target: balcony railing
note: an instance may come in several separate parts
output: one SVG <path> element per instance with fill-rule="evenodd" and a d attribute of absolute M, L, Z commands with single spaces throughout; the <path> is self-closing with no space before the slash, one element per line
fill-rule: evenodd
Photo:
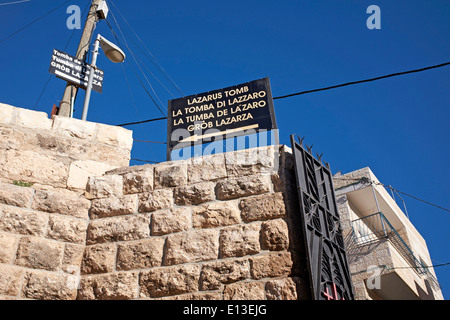
<path fill-rule="evenodd" d="M 439 289 L 439 283 L 433 274 L 429 271 L 427 266 L 421 261 L 417 259 L 410 247 L 406 243 L 383 214 L 380 212 L 352 221 L 353 235 L 353 239 L 357 245 L 363 245 L 377 242 L 383 239 L 388 239 L 408 263 L 418 274 L 426 278 L 434 289 Z"/>

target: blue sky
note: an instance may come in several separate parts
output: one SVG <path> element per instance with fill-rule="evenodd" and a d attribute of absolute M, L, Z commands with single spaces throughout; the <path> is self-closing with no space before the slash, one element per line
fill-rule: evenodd
<path fill-rule="evenodd" d="M 147 77 L 166 109 L 168 100 L 182 96 L 146 58 L 145 52 L 133 44 L 139 42 L 120 15 L 118 9 L 185 95 L 189 95 L 230 86 L 265 77 L 270 77 L 273 95 L 277 96 L 439 64 L 450 60 L 450 2 L 446 0 L 413 0 L 409 1 L 361 0 L 302 0 L 288 1 L 245 0 L 211 1 L 201 0 L 133 1 L 115 0 L 111 9 L 133 52 L 174 95 L 169 94 L 142 65 Z M 322 153 L 334 172 L 340 171 L 344 173 L 369 166 L 381 182 L 449 209 L 450 171 L 448 165 L 450 154 L 449 142 L 450 66 L 424 72 L 274 101 L 281 143 L 289 145 L 289 136 L 294 133 L 306 137 L 304 142 L 314 145 L 314 152 Z M 0 102 L 50 113 L 52 106 L 62 98 L 65 81 L 52 77 L 44 92 L 44 87 L 50 75 L 48 69 L 53 48 L 63 50 L 73 33 L 73 37 L 65 52 L 74 55 L 82 30 L 68 30 L 66 7 L 76 3 L 84 12 L 89 0 L 74 0 L 6 41 L 0 42 L 1 50 Z M 96 63 L 105 73 L 103 94 L 92 92 L 88 121 L 115 124 L 138 121 L 163 116 L 150 100 L 133 71 L 133 67 L 149 91 L 149 86 L 123 42 L 128 61 L 122 65 L 114 64 L 101 55 Z M 410 219 L 427 241 L 434 264 L 450 262 L 449 237 L 450 213 L 405 197 Z M 0 40 L 54 8 L 65 1 L 35 0 L 14 5 L 0 6 Z M 165 142 L 166 138 L 166 121 L 159 121 L 132 127 L 135 139 Z M 131 158 L 164 162 L 166 155 L 165 145 L 135 142 Z M 366 8 L 373 3 L 381 8 L 381 30 L 368 30 Z M 435 269 L 445 297 L 450 299 L 450 266 Z M 101 20 L 94 31 L 116 43 L 106 22 Z M 80 90 L 76 103 L 74 116 L 81 119 L 84 91 Z M 119 30 L 111 14 L 108 19 L 118 36 Z M 142 164 L 133 160 L 132 165 Z"/>

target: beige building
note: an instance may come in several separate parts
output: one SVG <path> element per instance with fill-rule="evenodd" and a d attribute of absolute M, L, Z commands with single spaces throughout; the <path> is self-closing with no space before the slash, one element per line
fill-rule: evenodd
<path fill-rule="evenodd" d="M 411 222 L 368 167 L 342 175 L 337 173 L 334 177 L 334 184 L 343 230 L 356 298 L 362 300 L 366 299 L 381 300 L 421 300 L 444 299 L 434 271 L 432 265 L 426 242 Z"/>

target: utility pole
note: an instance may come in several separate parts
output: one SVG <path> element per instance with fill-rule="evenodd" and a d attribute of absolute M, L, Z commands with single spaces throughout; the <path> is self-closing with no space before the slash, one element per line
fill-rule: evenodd
<path fill-rule="evenodd" d="M 92 2 L 87 19 L 85 23 L 84 29 L 77 51 L 76 58 L 82 61 L 84 61 L 87 54 L 90 48 L 90 43 L 96 24 L 98 21 L 98 17 L 96 12 L 98 7 L 102 0 L 92 0 Z M 61 99 L 58 115 L 67 117 L 71 117 L 72 112 L 72 105 L 78 91 L 78 87 L 73 84 L 67 83 L 62 100 Z"/>

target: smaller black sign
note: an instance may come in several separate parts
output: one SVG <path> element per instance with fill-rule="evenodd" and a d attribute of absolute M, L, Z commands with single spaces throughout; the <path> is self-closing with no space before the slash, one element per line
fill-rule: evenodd
<path fill-rule="evenodd" d="M 72 83 L 86 90 L 88 82 L 89 74 L 91 67 L 87 64 L 80 60 L 68 54 L 58 50 L 54 49 L 50 65 L 49 72 L 64 80 Z M 101 69 L 96 69 L 94 74 L 92 90 L 102 94 L 103 81 L 104 73 Z"/>
<path fill-rule="evenodd" d="M 276 129 L 276 124 L 270 83 L 268 78 L 261 79 L 230 87 L 185 97 L 169 101 L 168 116 L 168 151 L 178 148 L 188 147 L 200 141 L 210 142 L 216 139 L 248 134 L 249 130 L 256 132 L 263 130 L 269 130 Z"/>

